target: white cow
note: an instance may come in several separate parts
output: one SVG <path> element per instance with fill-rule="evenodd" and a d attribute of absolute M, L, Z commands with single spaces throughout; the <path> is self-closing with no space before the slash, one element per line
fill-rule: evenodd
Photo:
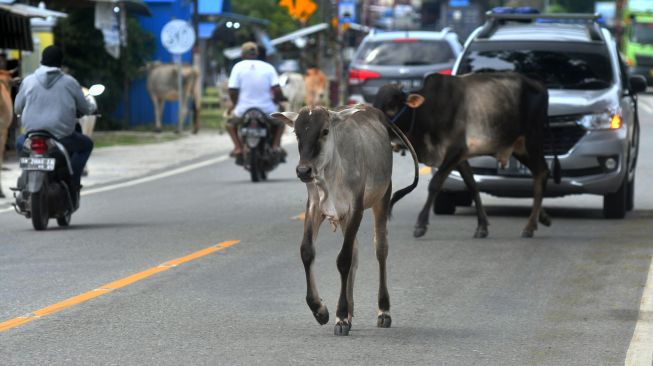
<path fill-rule="evenodd" d="M 288 100 L 289 106 L 289 111 L 298 112 L 304 104 L 305 96 L 304 76 L 302 74 L 293 72 L 283 72 L 279 78 L 279 83 L 284 95 Z"/>
<path fill-rule="evenodd" d="M 165 64 L 156 62 L 147 64 L 146 68 L 148 72 L 147 81 L 147 89 L 154 105 L 155 117 L 156 131 L 161 131 L 161 117 L 165 101 L 178 101 L 178 90 L 177 66 L 174 64 Z M 199 79 L 199 70 L 193 66 L 187 65 L 182 65 L 182 104 L 181 108 L 182 120 L 186 118 L 188 100 L 191 99 L 193 104 L 193 133 L 197 133 L 199 129 L 199 121 L 201 100 L 198 83 Z"/>

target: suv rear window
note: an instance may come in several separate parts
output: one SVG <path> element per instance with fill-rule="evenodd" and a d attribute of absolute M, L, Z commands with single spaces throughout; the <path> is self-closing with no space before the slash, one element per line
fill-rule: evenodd
<path fill-rule="evenodd" d="M 371 41 L 364 44 L 357 55 L 356 63 L 361 64 L 382 66 L 391 65 L 426 65 L 450 62 L 456 58 L 450 46 L 446 41 L 436 40 L 402 39 L 388 41 Z"/>
<path fill-rule="evenodd" d="M 506 45 L 495 45 L 491 48 L 486 44 L 478 49 L 472 47 L 462 60 L 460 64 L 458 74 L 501 71 L 515 71 L 541 81 L 550 89 L 563 89 L 596 90 L 610 87 L 612 83 L 612 68 L 608 55 L 602 52 L 600 48 L 594 47 L 592 51 L 582 47 L 559 49 L 559 47 L 521 47 L 505 47 Z"/>

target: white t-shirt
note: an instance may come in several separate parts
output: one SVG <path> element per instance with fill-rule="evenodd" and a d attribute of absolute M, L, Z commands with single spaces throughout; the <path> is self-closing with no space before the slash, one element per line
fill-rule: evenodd
<path fill-rule="evenodd" d="M 271 87 L 279 84 L 277 72 L 272 65 L 263 61 L 246 59 L 237 63 L 232 69 L 228 84 L 228 88 L 234 88 L 239 89 L 238 101 L 233 113 L 238 117 L 241 117 L 247 109 L 254 107 L 261 109 L 265 113 L 273 113 L 277 111 L 277 107 L 274 103 L 272 94 Z"/>

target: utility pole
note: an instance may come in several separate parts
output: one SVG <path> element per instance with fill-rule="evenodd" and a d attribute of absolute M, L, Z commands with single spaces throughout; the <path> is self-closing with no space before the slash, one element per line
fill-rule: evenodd
<path fill-rule="evenodd" d="M 624 10 L 627 5 L 627 0 L 616 0 L 615 7 L 615 21 L 614 19 L 615 36 L 619 52 L 621 51 L 622 43 L 622 37 L 624 29 L 624 24 L 623 20 L 624 16 Z"/>

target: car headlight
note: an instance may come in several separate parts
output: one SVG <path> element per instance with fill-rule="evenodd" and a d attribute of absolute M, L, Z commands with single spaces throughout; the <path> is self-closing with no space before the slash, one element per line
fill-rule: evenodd
<path fill-rule="evenodd" d="M 618 129 L 622 127 L 623 121 L 621 115 L 618 111 L 606 111 L 596 114 L 592 114 L 583 116 L 578 122 L 580 125 L 589 130 L 597 130 L 614 129 Z"/>

